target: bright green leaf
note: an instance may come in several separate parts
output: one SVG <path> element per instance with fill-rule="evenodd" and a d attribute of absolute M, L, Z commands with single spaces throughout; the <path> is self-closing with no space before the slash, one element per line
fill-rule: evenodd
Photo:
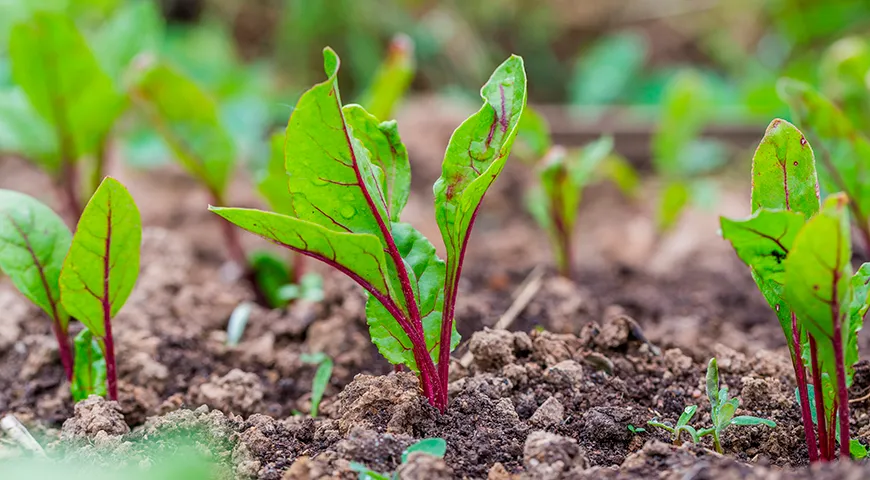
<path fill-rule="evenodd" d="M 106 362 L 102 350 L 96 340 L 88 329 L 84 329 L 74 338 L 74 352 L 75 350 L 73 377 L 71 384 L 71 394 L 75 402 L 86 399 L 90 395 L 106 396 Z"/>
<path fill-rule="evenodd" d="M 706 373 L 705 385 L 706 393 L 710 402 L 711 406 L 714 410 L 720 405 L 719 376 L 718 367 L 716 358 L 714 356 L 708 363 L 708 367 Z"/>
<path fill-rule="evenodd" d="M 35 111 L 22 90 L 18 88 L 15 88 L 0 92 L 0 154 L 8 154 L 19 155 L 34 162 L 51 174 L 56 174 L 60 165 L 60 161 L 57 143 L 57 138 L 51 126 Z"/>
<path fill-rule="evenodd" d="M 868 450 L 866 446 L 856 439 L 850 439 L 850 454 L 853 460 L 860 460 L 866 458 L 868 455 Z"/>
<path fill-rule="evenodd" d="M 698 406 L 694 405 L 690 405 L 685 408 L 678 420 L 676 424 L 676 428 L 682 427 L 688 424 L 697 411 Z"/>
<path fill-rule="evenodd" d="M 284 131 L 274 133 L 270 139 L 270 154 L 266 168 L 256 174 L 255 180 L 259 193 L 266 201 L 271 210 L 286 215 L 293 215 L 293 210 L 288 188 L 288 178 L 285 168 L 285 158 L 284 154 L 285 136 Z"/>
<path fill-rule="evenodd" d="M 60 290 L 58 284 L 63 262 L 72 240 L 72 235 L 62 219 L 48 207 L 30 196 L 9 190 L 0 189 L 0 269 L 8 276 L 19 291 L 48 314 L 53 320 L 65 330 L 68 322 L 68 316 L 60 301 Z"/>
<path fill-rule="evenodd" d="M 731 419 L 731 425 L 745 426 L 760 425 L 764 425 L 772 428 L 776 428 L 776 422 L 767 419 L 751 416 L 736 416 Z"/>
<path fill-rule="evenodd" d="M 302 355 L 301 360 L 306 363 L 316 364 L 318 367 L 312 382 L 311 403 L 311 417 L 316 418 L 318 414 L 320 404 L 322 400 L 325 390 L 329 383 L 333 368 L 333 360 L 321 352 L 317 352 L 316 354 Z"/>
<path fill-rule="evenodd" d="M 402 456 L 402 464 L 406 463 L 410 453 L 419 452 L 440 458 L 443 458 L 446 452 L 446 441 L 442 438 L 425 438 L 413 444 L 403 451 Z"/>
<path fill-rule="evenodd" d="M 61 301 L 69 313 L 84 324 L 97 338 L 106 337 L 106 325 L 119 311 L 132 291 L 138 276 L 141 239 L 141 218 L 133 198 L 122 184 L 110 177 L 106 177 L 88 202 L 80 219 L 60 275 Z"/>
<path fill-rule="evenodd" d="M 657 224 L 659 231 L 665 231 L 669 230 L 675 226 L 683 210 L 688 203 L 690 198 L 689 186 L 685 182 L 679 181 L 672 181 L 666 185 L 659 199 L 657 214 Z"/>
<path fill-rule="evenodd" d="M 130 93 L 134 103 L 170 148 L 181 165 L 208 188 L 217 202 L 221 203 L 234 166 L 236 154 L 232 137 L 221 124 L 217 105 L 214 99 L 191 80 L 165 63 L 151 61 L 139 64 L 130 88 Z"/>

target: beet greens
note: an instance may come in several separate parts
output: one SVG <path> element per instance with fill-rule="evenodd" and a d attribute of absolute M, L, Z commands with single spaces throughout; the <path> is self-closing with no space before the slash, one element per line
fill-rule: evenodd
<path fill-rule="evenodd" d="M 842 194 L 831 195 L 820 210 L 818 185 L 813 151 L 803 134 L 790 123 L 777 119 L 771 123 L 753 158 L 751 203 L 753 215 L 745 220 L 721 219 L 723 237 L 729 240 L 740 258 L 751 268 L 752 274 L 762 293 L 776 313 L 788 342 L 797 383 L 805 436 L 811 461 L 833 459 L 836 452 L 836 430 L 840 433 L 840 455 L 845 459 L 849 454 L 849 429 L 848 390 L 854 365 L 858 359 L 856 332 L 861 328 L 866 311 L 869 265 L 865 264 L 853 278 L 850 264 L 851 254 L 846 196 Z M 811 403 L 811 396 L 818 415 L 815 433 Z"/>
<path fill-rule="evenodd" d="M 405 365 L 419 374 L 424 395 L 442 412 L 446 409 L 449 352 L 460 341 L 453 322 L 458 283 L 469 235 L 484 195 L 505 165 L 526 101 L 526 79 L 521 57 L 513 56 L 498 67 L 480 92 L 486 104 L 454 131 L 445 155 L 442 176 L 434 185 L 436 217 L 447 251 L 447 263 L 438 258 L 434 247 L 419 231 L 399 220 L 410 190 L 410 168 L 407 152 L 400 140 L 395 121 L 381 122 L 358 105 L 342 106 L 337 84 L 339 60 L 333 49 L 324 49 L 324 62 L 327 79 L 303 94 L 290 118 L 286 133 L 285 152 L 292 215 L 250 209 L 209 207 L 214 212 L 241 227 L 292 250 L 327 263 L 357 281 L 369 294 L 366 310 L 372 340 L 391 363 Z"/>

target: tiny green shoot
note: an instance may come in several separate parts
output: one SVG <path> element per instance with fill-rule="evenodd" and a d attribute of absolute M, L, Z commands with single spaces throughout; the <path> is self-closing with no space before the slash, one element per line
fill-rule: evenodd
<path fill-rule="evenodd" d="M 325 390 L 329 383 L 333 368 L 333 362 L 331 358 L 322 352 L 318 352 L 313 354 L 301 354 L 301 361 L 305 363 L 317 365 L 317 369 L 312 382 L 311 405 L 311 418 L 317 417 L 319 409 Z"/>
<path fill-rule="evenodd" d="M 139 273 L 139 256 L 141 240 L 141 219 L 134 201 L 125 187 L 115 179 L 106 177 L 86 205 L 78 224 L 60 274 L 59 281 L 61 302 L 66 311 L 85 325 L 99 344 L 106 362 L 107 389 L 110 400 L 118 400 L 116 364 L 111 322 L 130 295 Z"/>
<path fill-rule="evenodd" d="M 632 424 L 628 424 L 627 427 L 628 431 L 635 435 L 646 432 L 646 429 L 642 427 L 638 427 Z"/>
<path fill-rule="evenodd" d="M 253 309 L 253 303 L 245 301 L 236 306 L 230 315 L 227 326 L 227 346 L 234 347 L 238 345 L 243 335 L 250 316 Z"/>
<path fill-rule="evenodd" d="M 75 356 L 74 361 L 74 372 L 71 384 L 71 393 L 74 401 L 77 402 L 85 399 L 91 395 L 105 396 L 107 392 L 107 373 L 106 362 L 101 347 L 89 330 L 85 327 L 74 339 Z"/>

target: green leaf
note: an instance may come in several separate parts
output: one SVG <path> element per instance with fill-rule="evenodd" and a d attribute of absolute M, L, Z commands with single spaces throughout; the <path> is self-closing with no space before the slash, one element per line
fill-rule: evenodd
<path fill-rule="evenodd" d="M 848 385 L 850 385 L 854 372 L 854 365 L 859 361 L 858 340 L 858 332 L 863 328 L 864 318 L 868 310 L 868 289 L 870 289 L 870 263 L 864 263 L 852 277 L 850 283 L 850 287 L 852 294 L 849 307 L 848 320 L 844 334 L 845 338 L 844 347 L 844 360 Z"/>
<path fill-rule="evenodd" d="M 402 223 L 393 223 L 392 230 L 398 250 L 408 267 L 416 300 L 420 310 L 427 349 L 435 361 L 440 349 L 442 309 L 444 300 L 444 289 L 445 267 L 444 262 L 438 258 L 434 246 L 418 231 L 409 225 Z M 415 372 L 419 370 L 412 351 L 412 343 L 407 334 L 390 314 L 384 306 L 371 296 L 366 304 L 366 313 L 372 340 L 387 360 L 394 364 L 404 364 Z M 454 323 L 451 339 L 451 351 L 458 343 L 460 338 Z"/>
<path fill-rule="evenodd" d="M 447 148 L 442 166 L 442 175 L 434 184 L 436 219 L 447 251 L 447 271 L 445 285 L 445 307 L 448 311 L 446 321 L 453 324 L 452 314 L 461 267 L 468 238 L 483 197 L 490 186 L 502 171 L 516 135 L 526 102 L 526 79 L 522 57 L 512 56 L 497 68 L 481 90 L 481 96 L 485 103 L 478 112 L 467 119 L 454 131 Z"/>
<path fill-rule="evenodd" d="M 675 432 L 674 428 L 665 424 L 654 419 L 647 421 L 648 426 L 649 425 L 655 427 L 661 428 L 671 433 L 675 433 Z"/>
<path fill-rule="evenodd" d="M 601 178 L 613 182 L 622 193 L 628 197 L 634 198 L 637 194 L 640 183 L 640 175 L 627 159 L 616 152 L 612 152 L 604 161 L 600 167 L 599 172 Z"/>
<path fill-rule="evenodd" d="M 390 476 L 382 474 L 369 469 L 362 464 L 357 462 L 350 462 L 349 466 L 351 470 L 358 473 L 358 480 L 390 480 Z"/>
<path fill-rule="evenodd" d="M 774 421 L 767 419 L 751 416 L 736 416 L 731 419 L 731 425 L 746 426 L 759 425 L 763 425 L 767 426 L 771 428 L 775 428 L 776 424 Z"/>
<path fill-rule="evenodd" d="M 727 402 L 719 405 L 718 413 L 715 419 L 716 428 L 720 431 L 724 430 L 731 422 L 736 411 L 736 402 Z"/>
<path fill-rule="evenodd" d="M 402 464 L 406 463 L 410 454 L 416 452 L 420 452 L 440 458 L 443 458 L 446 452 L 446 441 L 442 438 L 425 438 L 413 444 L 403 451 L 402 456 Z"/>
<path fill-rule="evenodd" d="M 518 127 L 516 142 L 513 148 L 513 152 L 522 160 L 527 163 L 532 163 L 536 162 L 545 156 L 552 146 L 552 141 L 549 124 L 546 119 L 535 110 L 526 105 L 521 118 Z"/>
<path fill-rule="evenodd" d="M 689 425 L 683 425 L 674 431 L 679 439 L 679 437 L 681 432 L 684 431 L 690 434 L 691 440 L 695 443 L 699 442 L 700 435 L 698 431 L 693 427 Z"/>
<path fill-rule="evenodd" d="M 212 207 L 208 209 L 242 228 L 284 247 L 307 255 L 330 265 L 349 276 L 359 283 L 370 293 L 379 298 L 388 298 L 390 290 L 385 274 L 387 268 L 385 263 L 382 243 L 374 235 L 333 231 L 315 223 L 280 214 L 253 209 Z"/>
<path fill-rule="evenodd" d="M 282 308 L 287 305 L 287 300 L 280 297 L 280 289 L 291 282 L 291 273 L 287 265 L 286 259 L 270 251 L 254 251 L 249 258 L 249 263 L 253 272 L 255 281 L 259 289 L 265 297 L 266 301 L 271 308 Z"/>
<path fill-rule="evenodd" d="M 60 162 L 56 136 L 50 125 L 35 111 L 22 90 L 18 87 L 0 92 L 0 154 L 16 154 L 34 162 L 51 174 L 57 174 Z"/>
<path fill-rule="evenodd" d="M 657 214 L 657 225 L 660 232 L 668 231 L 675 226 L 683 210 L 688 203 L 690 196 L 689 187 L 685 182 L 679 181 L 672 181 L 667 184 L 660 196 Z"/>
<path fill-rule="evenodd" d="M 102 25 L 93 38 L 94 53 L 105 70 L 116 82 L 120 82 L 122 75 L 128 67 L 135 56 L 143 52 L 156 52 L 162 39 L 164 26 L 161 14 L 155 2 L 146 0 L 135 0 L 124 4 Z"/>
<path fill-rule="evenodd" d="M 333 368 L 333 360 L 321 352 L 315 354 L 308 355 L 303 354 L 300 359 L 306 363 L 310 363 L 318 365 L 315 375 L 312 382 L 311 405 L 311 417 L 316 418 L 318 414 L 320 404 L 322 400 L 325 390 L 329 383 Z"/>
<path fill-rule="evenodd" d="M 604 37 L 589 48 L 579 59 L 574 67 L 572 78 L 569 87 L 569 95 L 572 104 L 583 105 L 605 105 L 613 103 L 625 94 L 627 88 L 639 75 L 644 63 L 647 52 L 647 42 L 643 35 L 631 32 L 619 32 Z"/>
<path fill-rule="evenodd" d="M 763 295 L 775 313 L 787 340 L 793 358 L 792 321 L 791 309 L 784 298 L 785 268 L 784 261 L 792 247 L 794 240 L 805 223 L 804 214 L 782 210 L 768 210 L 761 207 L 747 220 L 732 220 L 721 217 L 721 230 L 723 238 L 730 241 L 739 258 L 750 267 L 754 279 Z"/>
<path fill-rule="evenodd" d="M 362 97 L 361 104 L 378 119 L 385 120 L 391 118 L 394 107 L 404 95 L 410 85 L 415 73 L 416 67 L 414 55 L 414 43 L 408 35 L 400 34 L 394 37 L 389 47 L 387 56 L 378 68 L 371 83 Z"/>
<path fill-rule="evenodd" d="M 61 149 L 70 161 L 98 152 L 116 119 L 124 107 L 125 100 L 115 88 L 111 79 L 101 68 L 90 49 L 70 18 L 60 13 L 37 12 L 30 19 L 15 26 L 10 36 L 9 51 L 14 80 L 24 91 L 33 107 L 55 130 Z"/>
<path fill-rule="evenodd" d="M 822 371 L 828 374 L 829 378 L 836 383 L 836 365 L 834 347 L 835 329 L 839 328 L 843 337 L 843 345 L 849 345 L 847 319 L 850 298 L 850 265 L 851 255 L 850 232 L 846 207 L 847 197 L 843 194 L 836 194 L 827 198 L 820 213 L 808 221 L 795 239 L 793 246 L 785 261 L 785 300 L 792 308 L 801 326 L 816 339 Z M 830 404 L 831 398 L 825 394 L 826 405 Z"/>
<path fill-rule="evenodd" d="M 170 148 L 181 165 L 208 188 L 217 202 L 221 203 L 234 166 L 236 154 L 233 139 L 221 123 L 217 104 L 213 98 L 190 79 L 163 62 L 149 61 L 139 65 L 129 88 L 134 103 Z"/>
<path fill-rule="evenodd" d="M 708 362 L 708 367 L 706 372 L 705 389 L 712 408 L 715 410 L 720 404 L 719 393 L 720 395 L 719 384 L 720 386 L 718 367 L 715 357 Z"/>
<path fill-rule="evenodd" d="M 819 188 L 813 151 L 803 134 L 793 125 L 785 120 L 775 119 L 769 125 L 753 157 L 752 172 L 751 209 L 753 213 L 761 208 L 785 210 L 802 213 L 807 219 L 819 212 Z"/>
<path fill-rule="evenodd" d="M 71 394 L 75 402 L 85 399 L 90 395 L 106 396 L 106 382 L 107 378 L 106 363 L 102 350 L 96 340 L 88 329 L 84 329 L 74 338 L 74 352 L 75 350 L 73 377 L 71 384 Z"/>
<path fill-rule="evenodd" d="M 61 304 L 58 282 L 64 259 L 68 251 L 72 239 L 72 235 L 62 219 L 48 207 L 30 196 L 9 190 L 0 189 L 0 269 L 10 278 L 17 289 L 31 301 L 43 310 L 65 331 L 68 323 L 68 314 Z"/>
<path fill-rule="evenodd" d="M 106 177 L 88 202 L 80 219 L 60 275 L 61 301 L 69 313 L 84 324 L 97 338 L 106 337 L 106 326 L 121 308 L 132 291 L 139 273 L 139 259 L 141 240 L 141 221 L 139 212 L 133 199 L 123 185 L 111 177 Z"/>
<path fill-rule="evenodd" d="M 866 446 L 861 443 L 858 439 L 850 439 L 850 454 L 853 460 L 860 460 L 866 458 L 868 455 L 868 450 Z"/>
<path fill-rule="evenodd" d="M 870 91 L 867 86 L 866 79 L 870 66 L 870 42 L 858 36 L 850 36 L 839 39 L 826 50 L 821 59 L 819 67 L 820 82 L 822 91 L 837 104 L 841 106 L 851 122 L 863 131 L 867 131 L 870 120 Z"/>
<path fill-rule="evenodd" d="M 368 151 L 372 163 L 378 166 L 383 174 L 383 182 L 380 189 L 386 197 L 386 202 L 390 220 L 398 223 L 402 211 L 407 203 L 410 191 L 411 173 L 407 150 L 402 142 L 398 132 L 397 123 L 393 120 L 379 123 L 376 117 L 370 114 L 358 105 L 349 105 L 342 108 L 347 123 L 352 129 L 354 137 L 359 140 Z"/>
<path fill-rule="evenodd" d="M 856 129 L 844 114 L 832 103 L 807 84 L 789 79 L 781 79 L 778 84 L 779 95 L 790 105 L 793 114 L 810 138 L 810 142 L 817 150 L 824 166 L 822 178 L 824 189 L 830 192 L 844 191 L 851 200 L 850 208 L 859 227 L 865 228 L 870 210 L 870 141 L 864 134 Z"/>
<path fill-rule="evenodd" d="M 691 405 L 686 407 L 681 415 L 677 421 L 676 428 L 682 427 L 688 424 L 697 411 L 697 405 Z"/>

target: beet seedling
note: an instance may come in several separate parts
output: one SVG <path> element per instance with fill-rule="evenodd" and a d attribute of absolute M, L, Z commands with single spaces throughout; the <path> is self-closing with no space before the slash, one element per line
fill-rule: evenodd
<path fill-rule="evenodd" d="M 318 352 L 313 354 L 302 354 L 300 359 L 304 363 L 318 365 L 312 382 L 311 405 L 310 413 L 312 418 L 317 417 L 320 403 L 333 371 L 333 362 L 331 358 L 322 352 Z"/>
<path fill-rule="evenodd" d="M 686 407 L 675 425 L 671 426 L 654 419 L 647 421 L 648 425 L 660 428 L 671 433 L 673 443 L 678 446 L 682 444 L 682 436 L 683 432 L 687 433 L 690 437 L 694 444 L 699 441 L 697 429 L 688 424 L 694 416 L 698 408 L 695 404 Z"/>
<path fill-rule="evenodd" d="M 870 265 L 864 264 L 853 277 L 850 264 L 851 248 L 846 196 L 842 193 L 829 196 L 820 210 L 815 160 L 810 144 L 799 130 L 787 122 L 776 119 L 769 126 L 753 158 L 751 203 L 753 215 L 745 220 L 721 219 L 722 235 L 731 242 L 738 256 L 751 268 L 752 274 L 762 293 L 775 312 L 788 342 L 798 388 L 805 437 L 811 461 L 834 459 L 836 451 L 836 432 L 839 426 L 841 458 L 849 455 L 849 426 L 848 391 L 854 364 L 858 361 L 857 336 L 867 310 L 867 291 L 870 280 Z M 819 415 L 816 434 L 810 406 L 810 383 L 816 393 L 814 403 Z M 808 381 L 807 366 L 812 374 Z"/>
<path fill-rule="evenodd" d="M 68 333 L 69 315 L 61 303 L 59 280 L 63 262 L 72 240 L 72 234 L 62 219 L 47 206 L 32 197 L 15 191 L 0 189 L 0 269 L 8 276 L 19 291 L 48 315 L 52 322 L 52 329 L 57 341 L 61 360 L 68 380 L 73 380 L 73 350 Z"/>
<path fill-rule="evenodd" d="M 139 273 L 139 256 L 141 240 L 141 219 L 134 201 L 125 187 L 111 177 L 106 177 L 86 205 L 74 234 L 59 277 L 60 299 L 66 311 L 84 324 L 96 340 L 105 358 L 108 396 L 112 400 L 118 400 L 116 366 L 111 322 L 132 291 Z"/>
<path fill-rule="evenodd" d="M 498 67 L 480 92 L 486 104 L 456 129 L 447 147 L 441 176 L 434 186 L 436 217 L 447 251 L 447 264 L 438 258 L 432 244 L 417 230 L 399 220 L 410 190 L 410 164 L 394 122 L 381 122 L 358 105 L 342 106 L 337 85 L 339 57 L 329 48 L 323 50 L 327 80 L 304 92 L 290 118 L 286 133 L 285 152 L 292 215 L 250 209 L 209 207 L 214 212 L 241 227 L 285 247 L 321 261 L 348 275 L 369 293 L 366 311 L 372 340 L 391 363 L 405 365 L 419 374 L 424 396 L 443 413 L 447 404 L 447 386 L 450 352 L 460 339 L 453 323 L 458 284 L 469 235 L 484 195 L 505 165 L 526 100 L 526 80 L 521 57 L 513 56 Z"/>
<path fill-rule="evenodd" d="M 74 339 L 75 356 L 74 361 L 74 371 L 71 383 L 71 392 L 74 403 L 83 400 L 92 395 L 106 396 L 107 391 L 107 367 L 103 351 L 91 332 L 86 327 Z"/>
<path fill-rule="evenodd" d="M 568 150 L 560 146 L 551 147 L 538 168 L 539 186 L 531 191 L 527 200 L 528 208 L 543 229 L 547 231 L 554 249 L 558 270 L 563 277 L 570 278 L 573 265 L 573 248 L 574 228 L 583 189 L 589 184 L 598 180 L 605 176 L 610 176 L 621 186 L 625 186 L 624 193 L 631 195 L 637 183 L 636 178 L 625 178 L 636 174 L 631 167 L 612 154 L 613 142 L 612 137 L 603 137 L 579 150 Z"/>

